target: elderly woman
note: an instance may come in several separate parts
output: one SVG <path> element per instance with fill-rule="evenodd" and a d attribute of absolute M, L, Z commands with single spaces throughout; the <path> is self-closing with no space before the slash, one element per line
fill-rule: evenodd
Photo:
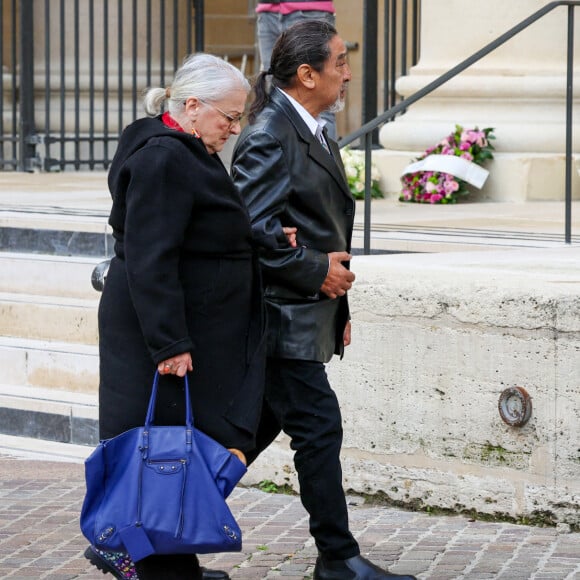
<path fill-rule="evenodd" d="M 116 244 L 99 308 L 100 388 L 100 438 L 106 439 L 143 424 L 155 369 L 161 374 L 155 423 L 167 425 L 184 423 L 183 375 L 188 374 L 196 426 L 225 446 L 243 453 L 253 448 L 263 393 L 263 324 L 260 282 L 251 240 L 251 228 L 245 206 L 217 154 L 232 134 L 238 134 L 250 86 L 240 71 L 220 58 L 198 53 L 186 59 L 169 88 L 151 88 L 143 100 L 148 117 L 133 122 L 124 131 L 110 169 L 108 182 L 113 201 L 109 222 Z M 140 580 L 218 578 L 229 578 L 224 572 L 202 571 L 195 555 L 153 555 L 134 564 Z M 87 556 L 95 565 L 119 578 L 136 577 L 122 556 L 107 554 L 90 547 Z"/>

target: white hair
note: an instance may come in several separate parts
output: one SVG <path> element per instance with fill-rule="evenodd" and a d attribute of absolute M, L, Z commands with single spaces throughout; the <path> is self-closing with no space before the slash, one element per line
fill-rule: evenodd
<path fill-rule="evenodd" d="M 241 71 L 221 58 L 209 54 L 197 53 L 184 58 L 183 65 L 176 71 L 172 85 L 167 88 L 150 88 L 146 90 L 143 100 L 143 106 L 148 116 L 155 116 L 159 114 L 166 108 L 172 116 L 176 116 L 183 111 L 186 99 L 193 96 L 211 102 L 220 100 L 228 92 L 236 90 L 243 90 L 248 94 L 251 88 L 249 83 Z"/>

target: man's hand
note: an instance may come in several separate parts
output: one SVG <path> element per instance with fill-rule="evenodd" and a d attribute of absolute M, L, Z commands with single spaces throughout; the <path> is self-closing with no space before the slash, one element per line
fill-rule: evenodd
<path fill-rule="evenodd" d="M 348 290 L 352 287 L 352 284 L 355 279 L 355 274 L 343 266 L 342 262 L 351 261 L 352 255 L 346 252 L 332 252 L 328 254 L 329 262 L 329 270 L 327 276 L 320 289 L 325 294 L 330 298 L 334 299 L 340 296 L 344 296 Z"/>
<path fill-rule="evenodd" d="M 351 343 L 351 323 L 349 319 L 346 324 L 343 334 L 343 343 L 345 347 L 350 345 Z"/>
<path fill-rule="evenodd" d="M 289 245 L 294 248 L 297 247 L 297 243 L 296 238 L 297 228 L 295 227 L 282 227 L 283 231 L 287 238 Z"/>

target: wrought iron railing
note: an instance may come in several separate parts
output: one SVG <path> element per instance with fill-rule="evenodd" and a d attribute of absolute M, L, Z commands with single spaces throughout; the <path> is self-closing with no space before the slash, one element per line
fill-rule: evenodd
<path fill-rule="evenodd" d="M 560 0 L 549 3 L 481 49 L 409 97 L 393 105 L 383 113 L 340 140 L 339 145 L 342 147 L 358 141 L 365 154 L 365 181 L 363 250 L 365 254 L 370 254 L 371 224 L 371 165 L 373 137 L 379 127 L 388 122 L 392 121 L 416 102 L 432 92 L 511 39 L 532 24 L 557 8 L 563 6 L 568 7 L 567 22 L 566 126 L 565 137 L 565 226 L 564 239 L 566 244 L 571 244 L 572 173 L 573 169 L 572 150 L 573 75 L 574 37 L 574 9 L 580 5 L 580 0 Z"/>
<path fill-rule="evenodd" d="M 237 21 L 222 15 L 229 26 L 245 17 L 250 37 L 242 55 L 239 45 L 226 54 L 227 35 L 221 34 L 219 47 L 213 45 L 210 33 L 219 16 L 212 3 L 201 0 L 6 0 L 0 0 L 0 62 L 3 67 L 0 78 L 0 170 L 49 171 L 107 169 L 116 148 L 121 129 L 140 114 L 140 95 L 143 88 L 158 83 L 163 86 L 188 52 L 207 50 L 228 58 L 242 67 L 248 58 L 253 58 L 251 73 L 256 71 L 255 40 L 252 34 L 256 0 L 237 3 Z M 418 58 L 418 0 L 365 0 L 363 87 L 361 125 L 398 101 L 393 82 Z M 384 36 L 378 37 L 379 13 L 384 15 Z M 382 108 L 378 106 L 379 80 L 384 80 Z M 381 50 L 384 64 L 381 76 L 379 69 Z"/>
<path fill-rule="evenodd" d="M 205 13 L 203 0 L 62 0 L 0 0 L 0 170 L 47 171 L 106 169 L 114 153 L 123 127 L 141 114 L 140 103 L 141 90 L 153 83 L 162 86 L 170 79 L 187 53 L 204 50 L 204 33 Z"/>

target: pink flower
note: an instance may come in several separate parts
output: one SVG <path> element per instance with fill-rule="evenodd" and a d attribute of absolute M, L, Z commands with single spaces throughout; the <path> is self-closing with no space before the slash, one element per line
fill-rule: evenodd
<path fill-rule="evenodd" d="M 487 140 L 484 131 L 468 130 L 462 131 L 460 139 L 464 142 L 468 142 L 471 144 L 475 144 L 482 148 L 488 145 Z"/>
<path fill-rule="evenodd" d="M 473 159 L 473 155 L 468 152 L 464 152 L 460 157 L 469 161 L 472 161 Z"/>
<path fill-rule="evenodd" d="M 432 204 L 438 203 L 444 196 L 440 194 L 437 193 L 432 195 L 429 201 Z"/>
<path fill-rule="evenodd" d="M 459 189 L 459 185 L 456 180 L 450 179 L 452 180 L 446 180 L 444 183 L 444 189 L 446 194 L 448 195 L 458 190 Z"/>

